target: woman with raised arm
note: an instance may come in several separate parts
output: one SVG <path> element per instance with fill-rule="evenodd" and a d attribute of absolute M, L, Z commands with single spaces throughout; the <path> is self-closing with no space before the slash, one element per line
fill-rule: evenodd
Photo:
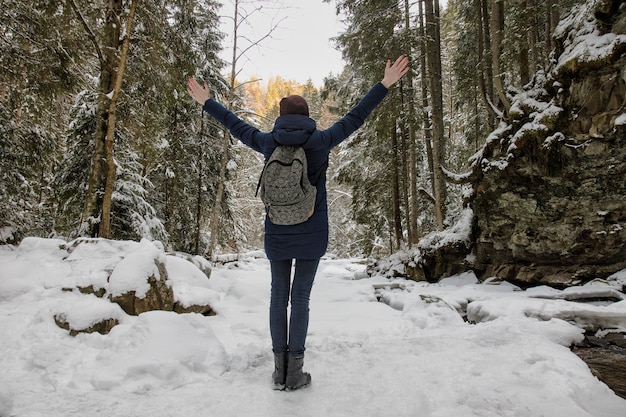
<path fill-rule="evenodd" d="M 393 64 L 388 60 L 385 67 L 383 79 L 374 85 L 352 110 L 326 130 L 317 130 L 315 121 L 309 117 L 308 103 L 301 96 L 293 95 L 284 98 L 279 102 L 280 113 L 271 132 L 263 132 L 248 124 L 210 97 L 209 89 L 206 83 L 202 87 L 194 78 L 188 79 L 188 91 L 192 98 L 203 106 L 204 110 L 230 131 L 233 136 L 268 159 L 278 145 L 297 145 L 304 148 L 308 165 L 308 179 L 317 189 L 315 208 L 312 216 L 303 223 L 292 225 L 276 225 L 266 215 L 264 244 L 271 271 L 270 328 L 275 364 L 273 375 L 274 389 L 297 389 L 311 384 L 311 375 L 302 371 L 309 317 L 309 302 L 311 290 L 320 259 L 325 254 L 328 243 L 328 225 L 326 183 L 326 172 L 330 151 L 358 129 L 369 115 L 385 97 L 389 88 L 404 76 L 409 70 L 409 62 L 407 56 L 399 56 Z M 291 299 L 291 313 L 288 321 L 287 308 Z M 294 273 L 292 281 L 292 266 Z"/>

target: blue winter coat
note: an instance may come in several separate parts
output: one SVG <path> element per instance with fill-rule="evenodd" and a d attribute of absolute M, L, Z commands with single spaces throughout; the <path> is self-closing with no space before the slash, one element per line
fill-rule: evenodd
<path fill-rule="evenodd" d="M 213 99 L 206 100 L 203 109 L 231 132 L 233 136 L 254 150 L 262 153 L 267 161 L 277 145 L 300 145 L 304 148 L 307 158 L 309 179 L 317 188 L 315 211 L 312 217 L 304 223 L 293 225 L 277 225 L 272 223 L 266 215 L 265 222 L 265 251 L 269 260 L 303 259 L 319 259 L 325 254 L 328 243 L 328 226 L 326 180 L 326 172 L 330 150 L 339 144 L 362 125 L 369 115 L 384 98 L 389 90 L 378 82 L 350 112 L 326 130 L 317 130 L 315 120 L 303 115 L 289 114 L 278 117 L 271 132 L 262 132 L 246 123 Z"/>

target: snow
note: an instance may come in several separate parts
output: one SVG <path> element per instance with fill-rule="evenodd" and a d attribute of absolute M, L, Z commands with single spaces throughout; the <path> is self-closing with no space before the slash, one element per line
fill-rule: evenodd
<path fill-rule="evenodd" d="M 570 15 L 560 21 L 555 31 L 556 38 L 564 38 L 564 52 L 559 56 L 555 71 L 560 72 L 565 68 L 574 68 L 577 63 L 589 63 L 600 62 L 612 53 L 620 46 L 626 43 L 626 35 L 611 33 L 601 34 L 598 28 L 599 26 L 594 17 L 594 12 L 595 2 L 587 2 L 585 4 L 574 6 Z"/>
<path fill-rule="evenodd" d="M 553 135 L 551 135 L 547 137 L 544 141 L 544 148 L 548 149 L 555 143 L 562 142 L 565 140 L 565 136 L 560 132 L 557 132 Z"/>
<path fill-rule="evenodd" d="M 116 267 L 110 276 L 108 288 L 109 292 L 112 296 L 117 296 L 134 291 L 137 298 L 144 298 L 150 288 L 146 277 L 159 277 L 159 272 L 156 261 L 165 262 L 165 254 L 151 242 L 145 239 L 140 242 L 140 247 L 127 255 Z"/>
<path fill-rule="evenodd" d="M 68 324 L 71 330 L 84 330 L 105 319 L 113 319 L 122 322 L 125 318 L 125 314 L 119 305 L 93 295 L 84 295 L 77 297 L 72 294 L 68 294 L 58 298 L 58 304 L 53 306 L 50 311 L 54 317 Z"/>
<path fill-rule="evenodd" d="M 6 242 L 14 239 L 15 228 L 10 226 L 3 226 L 1 227 L 0 228 L 0 242 Z"/>
<path fill-rule="evenodd" d="M 620 288 L 626 281 L 626 270 L 606 280 L 562 291 L 544 287 L 526 291 L 505 283 L 478 283 L 472 271 L 431 284 L 380 277 L 362 278 L 362 259 L 323 259 L 312 291 L 311 312 L 305 367 L 313 376 L 312 386 L 295 392 L 272 391 L 270 381 L 273 368 L 268 322 L 269 268 L 267 260 L 256 256 L 242 257 L 235 262 L 214 265 L 210 279 L 191 263 L 179 257 L 166 255 L 158 244 L 150 242 L 97 242 L 74 246 L 58 240 L 28 238 L 18 247 L 0 245 L 0 325 L 4 331 L 0 344 L 0 416 L 32 417 L 79 416 L 257 416 L 358 416 L 485 417 L 590 416 L 623 417 L 626 403 L 589 372 L 589 368 L 568 347 L 582 338 L 583 330 L 565 313 L 580 312 L 599 321 L 611 315 L 622 320 L 601 322 L 605 324 L 625 323 L 626 304 L 624 300 L 603 306 L 567 300 L 593 298 L 601 293 L 623 298 Z M 145 276 L 156 256 L 165 260 L 170 284 L 181 299 L 192 304 L 197 293 L 210 298 L 217 316 L 156 311 L 130 317 L 109 301 L 63 288 L 92 283 L 110 290 L 106 276 L 116 270 L 120 281 L 137 286 L 130 276 L 133 270 Z M 76 328 L 84 328 L 98 318 L 113 316 L 121 322 L 107 335 L 95 333 L 72 336 L 55 324 L 53 315 L 62 313 Z"/>
<path fill-rule="evenodd" d="M 210 288 L 210 282 L 206 275 L 190 262 L 175 256 L 167 255 L 166 260 L 168 275 L 168 280 L 172 282 L 174 297 L 176 301 L 186 308 L 195 305 L 202 305 L 206 303 L 213 306 L 218 304 L 220 296 L 218 292 Z"/>
<path fill-rule="evenodd" d="M 469 207 L 467 207 L 462 209 L 459 217 L 453 225 L 443 231 L 435 231 L 422 238 L 419 243 L 421 247 L 426 248 L 436 249 L 440 247 L 446 246 L 454 242 L 469 243 L 474 215 L 473 210 Z"/>

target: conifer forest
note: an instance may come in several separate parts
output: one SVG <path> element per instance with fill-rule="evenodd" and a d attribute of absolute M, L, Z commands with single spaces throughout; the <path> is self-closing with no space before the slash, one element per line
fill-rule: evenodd
<path fill-rule="evenodd" d="M 120 240 L 160 240 L 168 249 L 212 258 L 219 254 L 263 248 L 263 205 L 254 193 L 263 164 L 262 156 L 242 146 L 200 109 L 186 93 L 186 80 L 192 76 L 207 83 L 216 99 L 262 130 L 271 130 L 281 96 L 298 93 L 306 98 L 319 128 L 325 128 L 348 111 L 381 76 L 386 59 L 408 54 L 412 68 L 358 132 L 334 151 L 329 164 L 329 210 L 332 234 L 329 252 L 337 256 L 383 257 L 413 246 L 430 233 L 448 229 L 464 216 L 469 186 L 461 180 L 471 173 L 472 156 L 484 148 L 490 137 L 520 113 L 513 98 L 554 69 L 557 58 L 556 31 L 563 19 L 578 10 L 592 15 L 597 0 L 449 0 L 445 7 L 435 0 L 328 0 L 345 22 L 345 28 L 327 47 L 340 49 L 346 65 L 341 73 L 329 75 L 322 85 L 302 84 L 278 77 L 262 82 L 237 78 L 246 47 L 264 39 L 248 39 L 237 34 L 237 27 L 265 1 L 233 0 L 232 31 L 228 45 L 220 28 L 223 7 L 218 0 L 28 0 L 1 0 L 0 13 L 0 241 L 14 244 L 27 236 L 75 238 L 98 237 Z M 621 2 L 606 2 L 612 14 L 624 11 Z M 222 59 L 224 49 L 233 59 Z"/>

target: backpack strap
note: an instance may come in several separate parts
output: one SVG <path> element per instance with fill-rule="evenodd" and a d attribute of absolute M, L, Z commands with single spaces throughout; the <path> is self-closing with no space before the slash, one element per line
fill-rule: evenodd
<path fill-rule="evenodd" d="M 269 157 L 267 161 L 265 161 L 264 167 L 260 175 L 257 185 L 255 195 L 255 197 L 258 197 L 258 193 L 260 189 L 263 177 L 265 173 L 269 161 Z"/>

